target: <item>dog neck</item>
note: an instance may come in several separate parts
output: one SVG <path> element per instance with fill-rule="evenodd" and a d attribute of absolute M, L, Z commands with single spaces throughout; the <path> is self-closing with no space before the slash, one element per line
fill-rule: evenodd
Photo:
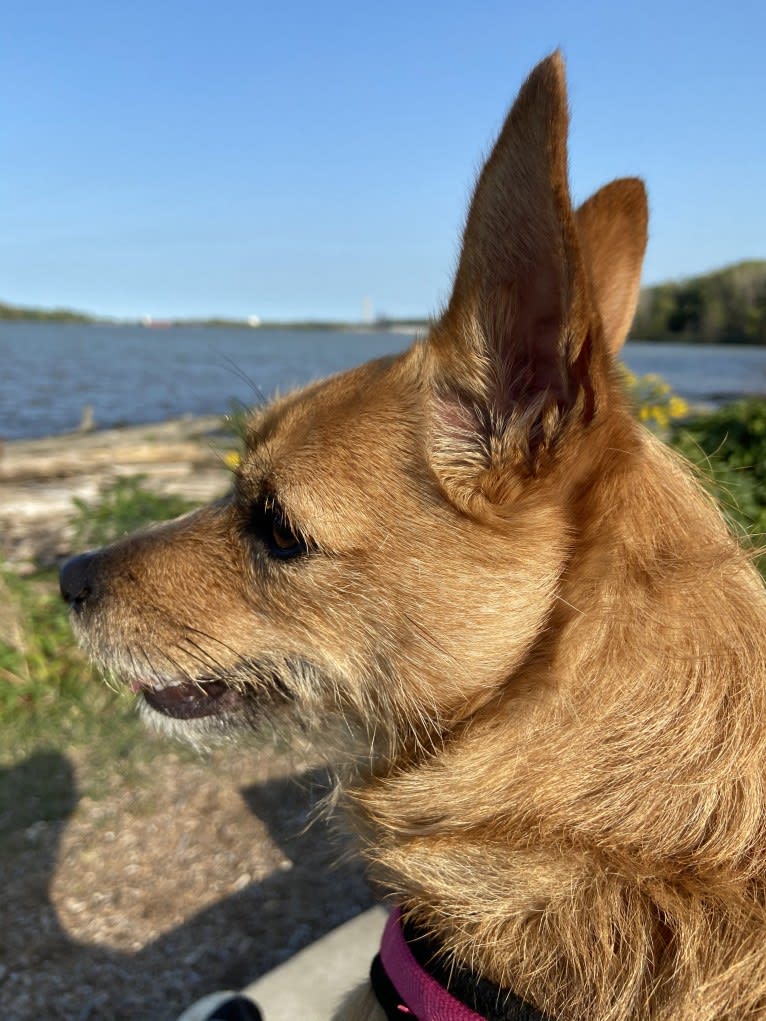
<path fill-rule="evenodd" d="M 560 1019 L 698 1018 L 699 988 L 706 983 L 743 1015 L 766 994 L 766 977 L 753 946 L 766 936 L 764 815 L 752 808 L 760 804 L 766 745 L 760 720 L 766 717 L 766 652 L 759 641 L 743 642 L 743 634 L 766 634 L 766 611 L 761 584 L 732 541 L 715 534 L 712 510 L 681 480 L 667 497 L 665 515 L 693 517 L 696 526 L 669 545 L 678 529 L 660 519 L 642 534 L 635 520 L 643 502 L 662 508 L 661 490 L 674 465 L 658 452 L 658 469 L 634 486 L 629 476 L 608 495 L 628 525 L 626 537 L 587 535 L 580 543 L 552 619 L 519 675 L 512 677 L 500 696 L 450 733 L 429 753 L 399 763 L 349 792 L 351 809 L 373 877 L 407 909 L 423 932 L 433 933 L 453 961 Z M 683 616 L 684 626 L 657 626 L 655 590 L 672 593 L 671 622 Z M 606 594 L 591 582 L 598 575 L 611 579 Z M 639 569 L 646 574 L 645 591 L 632 583 Z M 732 962 L 750 962 L 738 972 Z"/>
<path fill-rule="evenodd" d="M 405 923 L 400 909 L 396 908 L 390 915 L 383 934 L 380 952 L 372 962 L 371 982 L 379 1002 L 388 1017 L 397 1021 L 412 1015 L 420 1021 L 547 1021 L 545 1015 L 513 994 L 473 974 L 467 969 L 446 963 L 430 939 L 413 925 Z"/>

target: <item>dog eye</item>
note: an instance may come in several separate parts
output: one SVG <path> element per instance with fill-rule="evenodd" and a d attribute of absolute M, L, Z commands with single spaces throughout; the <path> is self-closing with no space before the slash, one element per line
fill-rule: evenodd
<path fill-rule="evenodd" d="M 272 518 L 270 536 L 272 553 L 282 557 L 292 556 L 305 551 L 304 545 L 299 537 L 295 535 L 285 517 L 281 514 Z"/>
<path fill-rule="evenodd" d="M 260 537 L 273 557 L 280 559 L 289 559 L 305 554 L 308 550 L 308 545 L 305 539 L 294 530 L 283 510 L 277 504 L 270 502 L 259 509 L 256 516 L 256 527 Z"/>

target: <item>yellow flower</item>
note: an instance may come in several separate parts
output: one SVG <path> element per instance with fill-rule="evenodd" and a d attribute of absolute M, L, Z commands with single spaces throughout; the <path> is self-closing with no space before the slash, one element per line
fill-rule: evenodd
<path fill-rule="evenodd" d="M 639 376 L 629 371 L 625 366 L 621 365 L 621 370 L 629 392 L 637 407 L 637 414 L 640 421 L 655 429 L 666 430 L 670 425 L 671 420 L 685 417 L 690 411 L 686 400 L 674 394 L 670 385 L 655 372 Z"/>
<path fill-rule="evenodd" d="M 674 395 L 669 398 L 667 409 L 671 418 L 678 418 L 686 416 L 689 412 L 689 406 L 687 401 L 680 397 Z"/>
<path fill-rule="evenodd" d="M 241 455 L 236 451 L 229 451 L 223 455 L 223 460 L 226 467 L 233 471 L 237 469 L 241 461 Z"/>

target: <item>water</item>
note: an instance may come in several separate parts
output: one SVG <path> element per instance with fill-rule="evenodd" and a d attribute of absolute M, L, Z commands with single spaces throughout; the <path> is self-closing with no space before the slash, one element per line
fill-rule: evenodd
<path fill-rule="evenodd" d="M 403 334 L 315 331 L 282 331 L 177 327 L 159 330 L 130 327 L 24 323 L 0 323 L 0 438 L 8 439 L 49 435 L 77 429 L 85 405 L 92 405 L 98 427 L 157 421 L 186 414 L 217 414 L 226 412 L 232 400 L 249 404 L 279 388 L 283 390 L 407 346 L 412 338 Z M 766 394 L 766 348 L 717 347 L 633 342 L 626 346 L 623 360 L 637 373 L 655 372 L 664 377 L 678 393 L 694 402 L 718 402 L 745 393 Z"/>
<path fill-rule="evenodd" d="M 0 323 L 0 436 L 7 439 L 48 435 L 77 429 L 85 405 L 92 405 L 98 427 L 158 421 L 187 414 L 221 414 L 229 410 L 232 399 L 250 405 L 279 388 L 284 390 L 375 357 L 405 348 L 412 338 L 398 334 L 289 331 L 188 327 L 154 328 L 23 323 Z"/>

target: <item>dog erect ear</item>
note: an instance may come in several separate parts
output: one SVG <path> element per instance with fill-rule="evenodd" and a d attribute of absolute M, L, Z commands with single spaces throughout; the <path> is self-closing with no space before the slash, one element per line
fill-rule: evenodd
<path fill-rule="evenodd" d="M 536 67 L 523 86 L 478 181 L 466 223 L 460 260 L 449 305 L 429 341 L 435 393 L 432 421 L 432 454 L 437 472 L 447 484 L 457 461 L 463 487 L 467 472 L 481 473 L 481 489 L 494 503 L 504 498 L 488 476 L 511 459 L 535 472 L 569 421 L 593 417 L 597 398 L 597 362 L 604 358 L 594 341 L 590 293 L 577 224 L 569 196 L 566 153 L 568 118 L 563 61 L 557 52 Z"/>
<path fill-rule="evenodd" d="M 639 290 L 641 267 L 647 240 L 648 209 L 645 190 L 642 182 L 635 177 L 614 181 L 600 189 L 577 210 L 576 217 L 578 231 L 592 288 L 593 297 L 601 317 L 605 342 L 611 354 L 615 354 L 623 344 L 635 313 Z"/>

